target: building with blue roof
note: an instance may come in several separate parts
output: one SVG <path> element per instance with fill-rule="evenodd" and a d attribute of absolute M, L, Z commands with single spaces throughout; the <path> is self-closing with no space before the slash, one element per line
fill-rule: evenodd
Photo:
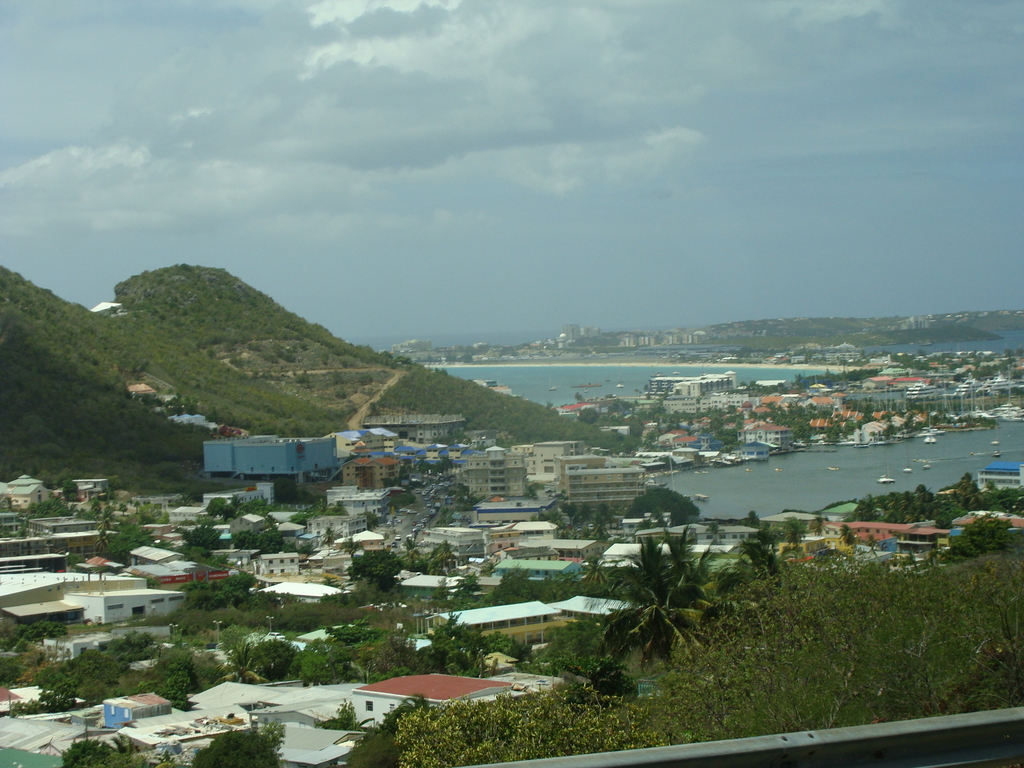
<path fill-rule="evenodd" d="M 990 484 L 997 488 L 1019 488 L 1024 487 L 1024 463 L 1018 462 L 1004 462 L 993 462 L 978 472 L 977 482 L 979 486 L 983 487 Z"/>
<path fill-rule="evenodd" d="M 204 469 L 210 476 L 256 479 L 290 476 L 301 482 L 331 479 L 340 468 L 336 452 L 335 438 L 282 438 L 272 435 L 230 439 L 204 441 Z"/>

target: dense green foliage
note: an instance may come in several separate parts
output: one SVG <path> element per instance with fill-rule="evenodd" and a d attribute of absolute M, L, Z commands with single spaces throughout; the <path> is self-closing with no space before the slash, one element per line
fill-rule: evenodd
<path fill-rule="evenodd" d="M 0 476 L 7 480 L 24 473 L 54 481 L 112 473 L 126 482 L 142 476 L 171 485 L 182 477 L 183 465 L 194 467 L 201 457 L 201 436 L 191 429 L 179 427 L 126 393 L 125 382 L 138 379 L 145 365 L 137 349 L 120 336 L 109 318 L 98 317 L 80 306 L 63 301 L 0 266 L 0 425 Z"/>
<path fill-rule="evenodd" d="M 685 525 L 697 522 L 700 516 L 700 511 L 694 502 L 688 497 L 665 487 L 654 487 L 647 490 L 633 501 L 629 510 L 629 517 L 638 518 L 650 516 L 656 519 L 660 519 L 664 525 L 674 526 Z"/>
<path fill-rule="evenodd" d="M 784 567 L 778 580 L 757 580 L 735 601 L 736 610 L 705 629 L 700 643 L 681 643 L 651 705 L 656 721 L 672 742 L 712 740 L 851 725 L 1021 705 L 1024 701 L 1024 648 L 1018 631 L 1024 618 L 1024 563 L 1008 559 L 970 567 L 901 570 L 849 562 Z"/>
<path fill-rule="evenodd" d="M 441 709 L 421 709 L 408 714 L 399 724 L 396 742 L 401 751 L 399 766 L 403 768 L 447 768 L 451 766 L 471 765 L 660 746 L 665 743 L 660 735 L 646 723 L 646 711 L 632 704 L 601 706 L 596 702 L 580 703 L 567 695 L 558 692 L 517 698 L 503 696 L 492 702 L 456 701 Z"/>
<path fill-rule="evenodd" d="M 283 736 L 283 726 L 277 723 L 269 723 L 249 732 L 238 731 L 228 733 L 214 739 L 209 746 L 198 751 L 192 763 L 193 768 L 278 768 L 280 764 L 278 752 Z"/>

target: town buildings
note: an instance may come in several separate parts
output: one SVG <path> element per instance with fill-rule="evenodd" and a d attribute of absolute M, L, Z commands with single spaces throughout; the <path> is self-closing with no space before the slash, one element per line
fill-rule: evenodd
<path fill-rule="evenodd" d="M 339 469 L 335 440 L 331 438 L 282 438 L 272 435 L 204 441 L 204 469 L 210 476 L 217 477 L 262 478 L 291 477 L 299 483 L 331 479 Z"/>
<path fill-rule="evenodd" d="M 494 445 L 480 453 L 475 453 L 467 458 L 460 473 L 463 481 L 468 487 L 471 494 L 486 497 L 497 495 L 508 497 L 521 497 L 526 495 L 527 485 L 527 473 L 525 457 L 517 453 L 513 453 Z"/>

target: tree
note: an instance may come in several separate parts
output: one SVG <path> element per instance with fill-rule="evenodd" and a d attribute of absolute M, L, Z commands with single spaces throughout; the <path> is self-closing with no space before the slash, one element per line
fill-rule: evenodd
<path fill-rule="evenodd" d="M 253 662 L 255 670 L 258 674 L 270 681 L 277 681 L 287 678 L 296 654 L 296 648 L 289 642 L 278 639 L 267 639 L 255 644 L 253 651 Z"/>
<path fill-rule="evenodd" d="M 996 516 L 986 515 L 975 519 L 969 524 L 964 526 L 960 534 L 951 538 L 949 549 L 944 558 L 951 561 L 962 560 L 977 557 L 983 554 L 1007 549 L 1012 541 L 1010 527 L 1007 521 Z"/>
<path fill-rule="evenodd" d="M 397 576 L 402 566 L 400 558 L 396 555 L 382 550 L 366 552 L 361 556 L 354 559 L 349 569 L 350 576 L 356 580 L 363 580 L 371 583 L 383 592 L 389 592 L 397 582 Z"/>
<path fill-rule="evenodd" d="M 343 730 L 354 731 L 359 729 L 359 724 L 354 707 L 351 702 L 346 702 L 340 705 L 335 717 L 315 724 L 317 728 L 332 730 Z"/>
<path fill-rule="evenodd" d="M 668 520 L 671 526 L 687 525 L 696 522 L 700 516 L 700 510 L 688 497 L 664 487 L 655 487 L 649 489 L 631 503 L 629 517 L 640 518 L 648 516 L 659 517 Z"/>
<path fill-rule="evenodd" d="M 164 667 L 164 680 L 160 690 L 161 695 L 170 701 L 174 707 L 186 711 L 189 707 L 188 695 L 200 689 L 194 660 L 191 653 L 186 650 L 176 650 L 169 658 L 161 660 Z"/>
<path fill-rule="evenodd" d="M 93 739 L 86 739 L 73 744 L 62 753 L 62 768 L 107 768 L 115 751 L 109 744 Z"/>
<path fill-rule="evenodd" d="M 652 747 L 664 744 L 662 737 L 644 723 L 645 713 L 640 707 L 629 705 L 606 707 L 597 702 L 579 703 L 571 701 L 566 693 L 554 692 L 516 698 L 502 696 L 491 702 L 454 701 L 444 708 L 425 708 L 408 713 L 399 723 L 396 742 L 400 750 L 400 768 L 433 768 L 524 760 Z"/>
<path fill-rule="evenodd" d="M 706 552 L 697 558 L 693 553 L 686 535 L 667 540 L 664 546 L 652 537 L 645 537 L 637 553 L 626 558 L 626 563 L 614 572 L 612 581 L 618 598 L 628 603 L 628 607 L 611 613 L 606 618 L 603 647 L 613 655 L 618 656 L 638 650 L 645 665 L 656 659 L 668 659 L 674 646 L 695 630 L 715 601 L 710 555 Z"/>
<path fill-rule="evenodd" d="M 284 727 L 278 723 L 267 723 L 250 732 L 238 731 L 230 732 L 215 738 L 209 746 L 198 751 L 192 763 L 193 768 L 278 768 L 280 761 L 278 752 L 283 736 Z"/>
<path fill-rule="evenodd" d="M 73 678 L 64 677 L 53 682 L 50 687 L 43 687 L 39 697 L 40 704 L 45 712 L 63 712 L 74 708 L 76 702 L 77 682 Z"/>
<path fill-rule="evenodd" d="M 204 521 L 204 522 L 187 530 L 183 533 L 184 542 L 189 546 L 201 549 L 208 553 L 215 549 L 220 548 L 220 532 L 216 530 L 212 522 Z"/>
<path fill-rule="evenodd" d="M 230 644 L 226 650 L 227 661 L 222 667 L 226 674 L 217 682 L 223 682 L 227 681 L 254 684 L 267 682 L 267 680 L 257 672 L 258 658 L 256 650 L 258 643 L 248 636 L 239 639 Z"/>
<path fill-rule="evenodd" d="M 783 521 L 782 530 L 784 539 L 788 545 L 788 549 L 797 550 L 807 531 L 807 524 L 802 520 L 796 517 L 788 517 Z"/>

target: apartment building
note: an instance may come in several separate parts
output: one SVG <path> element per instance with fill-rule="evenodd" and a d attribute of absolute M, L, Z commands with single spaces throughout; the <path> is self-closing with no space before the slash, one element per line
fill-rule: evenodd
<path fill-rule="evenodd" d="M 468 457 L 461 473 L 463 482 L 468 486 L 470 493 L 480 496 L 489 497 L 497 495 L 504 496 L 521 497 L 526 495 L 527 483 L 527 473 L 525 457 L 520 454 L 510 452 L 503 448 L 495 446 Z"/>

